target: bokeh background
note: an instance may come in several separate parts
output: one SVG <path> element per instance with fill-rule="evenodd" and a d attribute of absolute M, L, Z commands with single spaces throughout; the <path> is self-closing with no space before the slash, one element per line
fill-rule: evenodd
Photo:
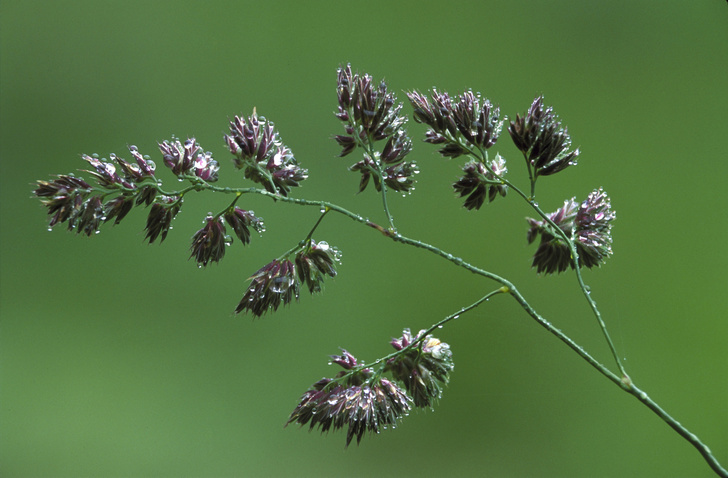
<path fill-rule="evenodd" d="M 727 264 L 728 5 L 723 1 L 500 1 L 444 2 L 56 1 L 4 0 L 0 6 L 1 332 L 0 474 L 7 477 L 214 476 L 598 476 L 682 477 L 713 476 L 697 452 L 652 413 L 599 374 L 502 296 L 437 332 L 453 349 L 456 366 L 450 385 L 434 412 L 415 412 L 398 426 L 344 450 L 344 433 L 321 434 L 283 425 L 303 392 L 320 377 L 336 373 L 326 357 L 344 347 L 367 361 L 390 352 L 389 340 L 407 327 L 419 331 L 479 297 L 494 285 L 421 250 L 392 243 L 374 231 L 340 216 L 328 216 L 314 236 L 343 250 L 343 263 L 323 293 L 259 320 L 232 314 L 250 274 L 304 237 L 320 212 L 248 196 L 242 204 L 265 218 L 267 231 L 247 248 L 233 246 L 222 263 L 200 270 L 188 259 L 190 238 L 208 211 L 221 209 L 230 198 L 191 194 L 164 244 L 144 244 L 145 211 L 134 211 L 119 225 L 90 238 L 47 228 L 45 210 L 29 195 L 35 180 L 83 168 L 80 153 L 127 156 L 130 143 L 162 164 L 155 142 L 192 135 L 222 163 L 221 185 L 245 185 L 231 166 L 222 137 L 232 116 L 256 110 L 274 121 L 310 177 L 294 196 L 330 200 L 381 223 L 380 198 L 371 191 L 356 195 L 358 176 L 346 170 L 355 157 L 340 159 L 332 136 L 343 130 L 334 116 L 336 68 L 346 62 L 387 82 L 403 101 L 405 90 L 438 87 L 456 94 L 468 88 L 482 92 L 511 117 L 526 110 L 537 93 L 553 105 L 582 151 L 579 166 L 539 181 L 539 203 L 549 211 L 602 185 L 610 195 L 617 213 L 613 259 L 585 275 L 633 380 L 709 445 L 724 465 L 728 464 L 728 335 Z M 401 233 L 436 245 L 513 281 L 542 314 L 608 365 L 611 357 L 572 275 L 539 278 L 530 268 L 531 247 L 525 241 L 527 207 L 514 195 L 473 212 L 464 210 L 450 189 L 462 162 L 442 160 L 422 139 L 425 128 L 410 121 L 420 173 L 416 191 L 406 199 L 393 194 L 390 206 Z M 495 148 L 509 160 L 511 178 L 525 185 L 523 162 L 506 134 Z"/>

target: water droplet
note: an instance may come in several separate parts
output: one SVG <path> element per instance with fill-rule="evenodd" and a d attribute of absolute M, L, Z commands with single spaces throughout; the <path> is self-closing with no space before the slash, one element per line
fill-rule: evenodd
<path fill-rule="evenodd" d="M 51 232 L 52 231 L 52 227 L 48 227 L 47 230 L 47 231 Z"/>
<path fill-rule="evenodd" d="M 457 319 L 459 318 L 459 314 L 457 314 L 453 316 L 453 319 Z"/>
<path fill-rule="evenodd" d="M 438 325 L 437 327 L 438 329 L 442 329 L 443 327 L 443 325 Z"/>
<path fill-rule="evenodd" d="M 272 280 L 273 283 L 270 288 L 271 291 L 275 293 L 286 293 L 294 281 L 291 277 L 277 277 Z"/>

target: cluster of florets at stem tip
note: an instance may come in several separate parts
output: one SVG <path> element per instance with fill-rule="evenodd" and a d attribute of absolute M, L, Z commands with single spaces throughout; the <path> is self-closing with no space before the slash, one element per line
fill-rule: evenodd
<path fill-rule="evenodd" d="M 344 124 L 346 135 L 338 135 L 334 138 L 342 148 L 341 157 L 346 156 L 359 147 L 363 148 L 363 159 L 352 165 L 349 170 L 361 173 L 359 192 L 365 190 L 371 178 L 377 191 L 381 191 L 383 184 L 393 191 L 410 192 L 414 189 L 415 176 L 419 171 L 415 162 L 404 160 L 412 148 L 412 142 L 404 128 L 407 118 L 401 114 L 402 103 L 396 103 L 396 96 L 388 91 L 386 83 L 382 80 L 377 87 L 371 76 L 352 73 L 351 68 L 348 64 L 345 68 L 339 68 L 337 86 L 339 106 L 337 116 Z M 376 142 L 385 142 L 381 150 L 375 150 Z"/>
<path fill-rule="evenodd" d="M 178 139 L 171 142 L 165 141 L 159 144 L 165 165 L 169 167 L 173 173 L 182 179 L 191 173 L 209 183 L 217 181 L 218 177 L 219 166 L 218 162 L 213 159 L 210 152 L 204 152 L 196 142 L 194 138 L 186 140 L 183 145 Z"/>
<path fill-rule="evenodd" d="M 337 276 L 336 265 L 340 260 L 342 254 L 338 249 L 330 246 L 325 242 L 316 243 L 313 239 L 293 253 L 293 260 L 286 258 L 274 260 L 257 271 L 250 279 L 251 283 L 236 309 L 236 313 L 248 311 L 258 318 L 267 312 L 277 310 L 280 305 L 286 305 L 299 298 L 301 285 L 305 284 L 311 294 L 322 292 L 322 284 L 325 276 L 333 277 Z"/>
<path fill-rule="evenodd" d="M 226 222 L 244 246 L 250 243 L 250 229 L 255 229 L 259 234 L 266 230 L 262 219 L 255 216 L 254 212 L 231 206 L 221 214 L 216 215 L 208 214 L 203 222 L 204 226 L 193 235 L 190 258 L 194 257 L 199 267 L 205 266 L 210 262 L 219 262 L 224 256 L 226 248 L 231 245 L 233 238 L 227 234 Z"/>
<path fill-rule="evenodd" d="M 507 171 L 505 159 L 497 153 L 491 161 L 487 152 L 496 142 L 502 130 L 503 121 L 499 119 L 500 110 L 479 94 L 468 91 L 454 98 L 434 88 L 428 96 L 416 91 L 407 94 L 413 107 L 415 121 L 429 126 L 423 141 L 440 146 L 439 153 L 446 158 L 456 158 L 464 155 L 471 158 L 463 167 L 464 175 L 452 184 L 454 190 L 461 198 L 465 197 L 464 205 L 465 209 L 480 209 L 486 201 L 491 202 L 497 197 L 506 195 L 509 182 L 504 178 Z M 552 224 L 547 220 L 528 219 L 530 226 L 527 242 L 532 243 L 537 235 L 541 235 L 541 242 L 533 259 L 533 265 L 539 273 L 561 272 L 576 265 L 568 242 L 573 242 L 579 257 L 579 266 L 592 267 L 600 265 L 611 253 L 611 226 L 615 217 L 606 193 L 598 188 L 579 207 L 573 199 L 565 203 L 564 207 L 548 216 Z M 576 164 L 580 150 L 571 150 L 571 138 L 551 106 L 544 106 L 543 97 L 539 96 L 534 99 L 527 113 L 510 122 L 508 130 L 514 143 L 525 157 L 533 192 L 537 177 L 552 175 Z M 561 235 L 554 230 L 554 224 L 561 230 Z"/>
<path fill-rule="evenodd" d="M 545 107 L 543 103 L 543 97 L 539 96 L 533 102 L 527 113 L 522 117 L 518 114 L 515 120 L 511 122 L 508 130 L 515 145 L 525 156 L 529 170 L 532 175 L 533 181 L 539 176 L 545 176 L 554 174 L 576 163 L 580 153 L 578 149 L 571 151 L 571 139 L 566 127 L 562 127 L 560 120 L 554 113 L 552 107 Z"/>
<path fill-rule="evenodd" d="M 405 329 L 401 338 L 393 339 L 391 343 L 397 352 L 385 362 L 380 362 L 378 370 L 358 362 L 354 356 L 344 349 L 340 355 L 331 356 L 332 362 L 344 368 L 333 378 L 322 378 L 304 393 L 286 424 L 297 423 L 302 426 L 308 424 L 310 429 L 319 428 L 322 433 L 347 427 L 346 446 L 356 437 L 358 444 L 366 431 L 377 433 L 382 429 L 396 426 L 398 421 L 409 413 L 413 406 L 419 408 L 431 407 L 433 403 L 441 397 L 443 385 L 447 384 L 454 366 L 449 345 L 430 335 L 426 335 L 424 330 L 413 337 L 409 329 Z M 383 373 L 391 373 L 392 380 L 383 377 Z"/>
<path fill-rule="evenodd" d="M 441 146 L 438 152 L 445 158 L 456 158 L 464 155 L 473 158 L 462 167 L 464 175 L 451 185 L 461 198 L 467 196 L 463 206 L 468 209 L 480 209 L 487 198 L 490 203 L 498 196 L 506 196 L 507 186 L 503 179 L 507 171 L 505 159 L 498 154 L 493 160 L 489 160 L 487 150 L 496 144 L 502 130 L 503 122 L 500 118 L 500 109 L 479 94 L 468 91 L 452 99 L 448 93 L 432 89 L 429 98 L 416 90 L 407 94 L 413 108 L 415 121 L 425 124 L 429 127 L 425 135 L 425 142 Z"/>
<path fill-rule="evenodd" d="M 571 249 L 563 236 L 574 242 L 579 260 L 579 265 L 589 268 L 600 265 L 612 252 L 611 246 L 612 242 L 611 232 L 612 222 L 617 215 L 612 211 L 610 199 L 601 188 L 590 193 L 580 205 L 573 198 L 564 202 L 563 206 L 556 211 L 548 215 L 550 221 L 527 218 L 530 226 L 527 236 L 529 244 L 535 241 L 540 234 L 541 240 L 533 259 L 533 265 L 539 273 L 543 272 L 547 273 L 562 272 L 569 267 L 575 268 Z M 551 222 L 561 230 L 561 235 L 553 227 Z"/>
<path fill-rule="evenodd" d="M 182 206 L 182 195 L 166 195 L 160 189 L 161 181 L 156 178 L 156 165 L 146 156 L 142 156 L 135 146 L 129 146 L 129 151 L 135 161 L 131 163 L 113 154 L 108 159 L 85 155 L 81 157 L 94 169 L 85 171 L 96 181 L 94 186 L 73 175 L 60 175 L 52 181 L 38 181 L 38 187 L 33 191 L 48 209 L 51 219 L 49 224 L 51 228 L 60 223 L 67 223 L 69 230 L 88 235 L 99 232 L 100 225 L 112 220 L 118 225 L 135 206 L 152 206 L 147 217 L 146 238 L 152 244 L 158 237 L 162 243 L 171 227 L 171 223 Z M 217 180 L 219 166 L 209 152 L 204 152 L 192 137 L 183 144 L 178 140 L 159 142 L 164 162 L 178 178 L 209 183 Z"/>
<path fill-rule="evenodd" d="M 291 151 L 282 141 L 272 122 L 268 121 L 265 117 L 259 116 L 255 112 L 246 119 L 237 116 L 230 123 L 230 134 L 225 136 L 228 147 L 234 158 L 234 164 L 238 169 L 242 169 L 245 177 L 259 184 L 268 191 L 272 193 L 287 196 L 292 188 L 297 186 L 308 177 L 308 171 L 299 166 Z"/>

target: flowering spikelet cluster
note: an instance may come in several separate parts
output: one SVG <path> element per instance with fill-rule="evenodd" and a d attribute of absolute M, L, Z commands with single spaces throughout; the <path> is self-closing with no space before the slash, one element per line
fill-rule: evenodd
<path fill-rule="evenodd" d="M 247 311 L 255 316 L 260 317 L 269 311 L 276 311 L 281 304 L 286 305 L 295 299 L 299 300 L 301 283 L 304 282 L 312 294 L 321 291 L 324 276 L 335 277 L 337 273 L 334 265 L 340 260 L 341 253 L 335 248 L 324 242 L 317 243 L 311 239 L 310 243 L 297 252 L 293 261 L 286 259 L 277 259 L 261 268 L 250 278 L 251 283 L 236 309 L 236 313 Z"/>
<path fill-rule="evenodd" d="M 237 207 L 233 207 L 226 210 L 223 215 L 213 216 L 210 212 L 203 222 L 204 226 L 193 235 L 191 249 L 191 258 L 194 257 L 199 267 L 205 266 L 210 262 L 218 262 L 224 257 L 226 248 L 232 243 L 232 237 L 227 234 L 225 222 L 229 224 L 244 246 L 250 242 L 250 227 L 261 233 L 265 230 L 262 219 L 256 217 L 252 211 L 247 211 Z"/>
<path fill-rule="evenodd" d="M 251 283 L 236 309 L 236 314 L 246 310 L 259 317 L 270 310 L 275 311 L 282 304 L 288 304 L 294 299 L 298 300 L 299 296 L 300 286 L 297 280 L 294 263 L 288 260 L 280 260 L 276 259 L 262 267 L 250 278 Z"/>
<path fill-rule="evenodd" d="M 170 168 L 174 174 L 180 177 L 192 174 L 207 182 L 214 182 L 218 180 L 219 163 L 213 159 L 210 152 L 204 152 L 193 137 L 186 140 L 183 145 L 179 140 L 167 141 L 158 144 L 163 156 L 164 164 Z"/>
<path fill-rule="evenodd" d="M 452 354 L 448 345 L 421 330 L 414 338 L 406 328 L 401 337 L 390 342 L 399 353 L 382 364 L 377 372 L 361 363 L 349 352 L 342 350 L 342 355 L 331 356 L 333 362 L 345 369 L 332 378 L 323 378 L 314 384 L 302 397 L 286 423 L 309 424 L 311 430 L 319 426 L 322 432 L 347 427 L 346 446 L 356 436 L 358 444 L 366 431 L 378 433 L 381 428 L 394 427 L 399 419 L 408 414 L 412 407 L 431 407 L 434 401 L 440 398 L 443 385 L 447 384 L 453 367 Z M 382 376 L 386 372 L 391 373 L 393 381 Z"/>
<path fill-rule="evenodd" d="M 224 219 L 232 228 L 237 236 L 244 245 L 248 244 L 250 241 L 250 229 L 251 227 L 259 233 L 265 232 L 265 227 L 262 219 L 255 216 L 254 212 L 235 207 L 234 208 L 227 210 L 224 215 Z"/>
<path fill-rule="evenodd" d="M 178 196 L 163 196 L 158 197 L 156 202 L 152 205 L 150 210 L 145 228 L 147 232 L 146 237 L 151 244 L 159 237 L 161 243 L 166 237 L 171 227 L 171 222 L 180 210 L 182 203 L 182 198 Z"/>
<path fill-rule="evenodd" d="M 295 261 L 299 279 L 306 284 L 311 294 L 321 292 L 324 276 L 335 277 L 337 273 L 334 265 L 340 260 L 341 253 L 324 241 L 317 243 L 311 240 L 309 246 L 303 251 L 296 255 Z"/>
<path fill-rule="evenodd" d="M 612 253 L 611 227 L 616 215 L 612 210 L 610 200 L 601 188 L 593 191 L 580 205 L 573 198 L 566 201 L 562 207 L 547 216 L 575 243 L 579 258 L 579 266 L 590 268 L 601 265 Z M 526 218 L 530 225 L 527 238 L 530 245 L 540 234 L 541 240 L 533 259 L 533 267 L 537 268 L 538 273 L 544 272 L 548 274 L 565 271 L 569 267 L 574 268 L 571 251 L 565 240 L 558 235 L 546 221 L 539 221 L 532 218 Z"/>
<path fill-rule="evenodd" d="M 49 225 L 52 229 L 57 223 L 67 222 L 69 230 L 89 235 L 99 232 L 100 224 L 114 220 L 114 224 L 119 224 L 135 206 L 151 206 L 146 221 L 146 239 L 152 244 L 158 237 L 162 243 L 171 227 L 171 222 L 182 206 L 182 196 L 167 195 L 160 192 L 159 181 L 155 176 L 156 165 L 147 157 L 141 155 L 135 146 L 130 146 L 129 150 L 135 162 L 129 162 L 111 153 L 109 159 L 82 154 L 82 159 L 91 166 L 92 170 L 85 170 L 95 181 L 95 186 L 72 175 L 61 175 L 52 181 L 39 181 L 34 193 L 48 209 L 48 213 L 51 217 Z M 204 153 L 193 137 L 183 143 L 176 140 L 159 143 L 164 163 L 180 178 L 199 178 L 209 183 L 217 180 L 219 166 L 208 151 Z"/>
<path fill-rule="evenodd" d="M 413 398 L 414 405 L 418 407 L 431 407 L 434 401 L 440 399 L 442 392 L 442 386 L 449 382 L 449 375 L 455 367 L 449 345 L 430 335 L 424 336 L 425 331 L 421 330 L 414 338 L 409 329 L 405 329 L 401 338 L 391 340 L 391 345 L 397 350 L 403 350 L 415 342 L 420 341 L 417 345 L 388 360 L 386 369 L 392 373 L 394 379 L 402 382 L 405 388 Z"/>
<path fill-rule="evenodd" d="M 199 266 L 205 266 L 210 262 L 218 262 L 224 257 L 226 244 L 226 233 L 225 224 L 222 217 L 209 215 L 204 220 L 204 227 L 198 231 L 193 235 L 191 249 L 191 259 L 193 256 Z"/>
<path fill-rule="evenodd" d="M 468 196 L 463 205 L 468 209 L 479 209 L 488 197 L 489 203 L 499 195 L 505 196 L 508 189 L 501 177 L 507 172 L 505 159 L 498 155 L 491 162 L 487 158 L 487 150 L 495 144 L 502 130 L 503 122 L 500 118 L 500 110 L 479 94 L 468 91 L 454 98 L 447 93 L 433 89 L 429 98 L 416 90 L 407 94 L 413 108 L 415 121 L 426 124 L 429 128 L 425 136 L 425 142 L 442 146 L 438 153 L 447 158 L 454 158 L 465 155 L 477 158 L 470 161 L 463 166 L 464 175 L 451 186 L 462 197 Z"/>
<path fill-rule="evenodd" d="M 234 165 L 239 169 L 243 169 L 244 176 L 261 185 L 269 192 L 283 196 L 287 196 L 292 187 L 298 187 L 302 181 L 308 177 L 308 171 L 299 166 L 290 149 L 281 141 L 279 133 L 275 129 L 274 124 L 262 116 L 258 116 L 254 110 L 252 115 L 247 118 L 236 116 L 230 123 L 230 134 L 225 136 L 228 147 L 233 156 Z"/>
<path fill-rule="evenodd" d="M 579 153 L 578 149 L 571 151 L 571 139 L 566 127 L 562 127 L 560 120 L 553 112 L 553 107 L 544 107 L 543 97 L 539 96 L 533 102 L 527 113 L 522 117 L 518 114 L 515 120 L 511 122 L 508 130 L 516 146 L 525 156 L 529 169 L 533 169 L 534 177 L 551 175 L 576 164 Z"/>
<path fill-rule="evenodd" d="M 47 209 L 50 217 L 49 225 L 50 229 L 61 223 L 67 223 L 68 229 L 89 236 L 98 232 L 101 224 L 113 220 L 116 225 L 125 217 L 134 206 L 152 204 L 157 197 L 157 189 L 148 182 L 156 183 L 154 163 L 146 157 L 142 157 L 135 146 L 130 146 L 129 150 L 136 163 L 130 163 L 112 154 L 109 159 L 86 155 L 81 156 L 93 169 L 85 171 L 94 179 L 95 185 L 73 175 L 59 175 L 51 181 L 37 180 L 37 187 L 33 192 Z M 150 211 L 148 223 L 158 216 L 158 211 Z"/>
<path fill-rule="evenodd" d="M 576 227 L 576 247 L 579 254 L 580 264 L 589 268 L 600 265 L 608 256 L 612 255 L 612 239 L 611 234 L 612 222 L 617 216 L 611 208 L 610 197 L 600 188 L 591 192 L 585 201 L 581 203 L 575 219 Z"/>
<path fill-rule="evenodd" d="M 344 124 L 346 135 L 335 135 L 335 139 L 342 148 L 341 157 L 346 156 L 360 146 L 364 148 L 363 159 L 351 166 L 349 170 L 360 172 L 361 176 L 359 191 L 363 191 L 372 178 L 376 190 L 381 191 L 382 183 L 394 191 L 411 191 L 414 187 L 414 175 L 419 172 L 414 162 L 404 160 L 413 147 L 405 129 L 406 117 L 400 114 L 402 107 L 401 103 L 397 104 L 395 95 L 387 90 L 387 84 L 383 81 L 376 86 L 371 76 L 352 73 L 351 65 L 338 69 L 337 87 L 339 106 L 337 116 Z M 374 142 L 386 141 L 381 151 L 374 151 Z"/>
<path fill-rule="evenodd" d="M 322 433 L 347 427 L 346 446 L 356 437 L 358 444 L 366 431 L 379 433 L 380 429 L 396 425 L 398 420 L 409 413 L 411 400 L 401 388 L 387 378 L 375 377 L 371 369 L 362 367 L 348 351 L 342 350 L 342 356 L 332 356 L 332 361 L 345 369 L 334 379 L 324 378 L 315 383 L 301 398 L 299 403 L 291 414 L 286 424 L 297 423 L 302 426 L 308 424 L 310 429 L 319 427 Z"/>
<path fill-rule="evenodd" d="M 495 144 L 501 132 L 503 122 L 499 119 L 500 111 L 498 107 L 494 107 L 489 100 L 471 91 L 467 91 L 453 100 L 447 92 L 441 92 L 433 88 L 429 98 L 418 91 L 414 91 L 407 94 L 414 109 L 414 121 L 428 125 L 430 129 L 426 133 L 425 142 L 444 146 L 438 151 L 445 157 L 454 158 L 464 154 L 469 154 L 473 148 L 486 150 Z"/>
<path fill-rule="evenodd" d="M 82 179 L 69 175 L 59 175 L 56 180 L 48 181 L 38 181 L 38 187 L 33 191 L 36 195 L 47 208 L 50 217 L 49 227 L 68 221 L 68 226 L 69 230 L 75 229 L 79 232 L 76 224 L 81 213 L 84 200 L 87 196 L 91 186 Z"/>
<path fill-rule="evenodd" d="M 480 161 L 472 160 L 465 164 L 463 168 L 464 176 L 453 184 L 453 189 L 462 197 L 468 196 L 463 204 L 466 209 L 479 209 L 483 204 L 487 196 L 489 202 L 492 202 L 498 195 L 505 196 L 507 192 L 507 186 L 498 180 L 496 176 L 501 177 L 507 172 L 505 161 L 498 153 L 495 158 L 490 164 L 489 169 Z"/>

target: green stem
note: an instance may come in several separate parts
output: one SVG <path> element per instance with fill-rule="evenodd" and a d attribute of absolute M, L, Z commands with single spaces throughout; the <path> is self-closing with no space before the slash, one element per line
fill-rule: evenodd
<path fill-rule="evenodd" d="M 393 219 L 391 215 L 388 207 L 387 196 L 387 190 L 386 185 L 384 181 L 382 172 L 379 170 L 379 175 L 381 183 L 381 192 L 383 204 L 383 208 L 386 216 L 389 223 L 390 229 L 393 233 L 396 230 Z"/>
<path fill-rule="evenodd" d="M 379 184 L 380 184 L 383 207 L 384 212 L 388 221 L 390 229 L 394 233 L 396 230 L 393 218 L 388 207 L 387 194 L 387 188 L 382 168 L 379 161 L 374 160 L 375 156 L 374 151 L 371 145 L 373 144 L 373 138 L 369 138 L 369 141 L 362 145 L 365 149 L 367 154 L 376 163 L 376 170 L 372 172 L 377 175 Z"/>
<path fill-rule="evenodd" d="M 333 379 L 345 383 L 348 376 L 363 369 L 380 367 L 375 373 L 374 377 L 378 377 L 383 373 L 385 364 L 391 359 L 410 350 L 415 347 L 420 343 L 437 328 L 442 328 L 446 323 L 458 318 L 463 314 L 475 308 L 492 297 L 498 294 L 507 292 L 506 288 L 502 287 L 485 295 L 469 306 L 461 308 L 456 312 L 435 323 L 421 334 L 416 334 L 420 337 L 401 349 L 382 357 L 371 363 L 361 365 L 340 377 Z"/>
<path fill-rule="evenodd" d="M 292 254 L 309 247 L 313 234 L 317 228 L 320 224 L 324 217 L 332 208 L 324 207 L 324 212 L 320 215 L 318 219 L 312 228 L 309 232 L 306 238 L 280 256 L 279 255 L 278 260 L 282 260 L 288 258 Z"/>
<path fill-rule="evenodd" d="M 591 296 L 590 290 L 586 285 L 583 279 L 579 262 L 579 255 L 573 240 L 557 225 L 550 218 L 533 200 L 528 198 L 519 188 L 513 185 L 510 181 L 503 179 L 505 183 L 525 200 L 526 200 L 536 213 L 550 225 L 554 233 L 558 235 L 568 244 L 572 258 L 575 274 L 581 290 L 598 322 L 600 328 L 622 376 L 629 377 L 620 359 L 602 316 L 594 300 Z"/>
<path fill-rule="evenodd" d="M 565 334 L 536 312 L 514 285 L 509 281 L 495 274 L 479 268 L 435 246 L 403 236 L 376 224 L 335 204 L 324 201 L 314 201 L 285 197 L 276 197 L 280 200 L 300 205 L 326 207 L 354 220 L 378 230 L 385 236 L 395 241 L 423 249 L 444 258 L 450 262 L 471 272 L 493 280 L 502 285 L 497 292 L 508 292 L 524 310 L 531 317 L 540 325 L 570 348 L 600 373 L 622 389 L 634 396 L 657 415 L 672 428 L 696 448 L 710 466 L 719 476 L 728 478 L 728 471 L 724 469 L 713 455 L 710 450 L 698 437 L 667 413 L 643 391 L 636 387 L 624 372 L 621 377 L 616 375 L 592 356 Z M 266 191 L 250 188 L 244 192 L 266 195 L 271 195 Z M 443 320 L 449 321 L 453 319 L 456 313 Z"/>
<path fill-rule="evenodd" d="M 243 194 L 237 193 L 235 197 L 231 203 L 224 209 L 217 214 L 216 213 L 216 218 L 221 216 L 227 212 L 230 211 L 232 212 L 235 206 L 235 205 L 242 195 Z"/>
<path fill-rule="evenodd" d="M 722 467 L 706 445 L 698 437 L 667 413 L 643 391 L 634 385 L 621 366 L 622 377 L 618 377 L 565 334 L 537 313 L 515 286 L 509 281 L 495 274 L 479 268 L 435 246 L 403 236 L 392 229 L 387 229 L 333 203 L 280 196 L 258 188 L 225 188 L 205 184 L 204 189 L 220 192 L 238 194 L 257 194 L 270 197 L 272 199 L 304 206 L 313 206 L 325 208 L 325 213 L 320 217 L 313 229 L 317 227 L 327 210 L 333 210 L 355 221 L 373 228 L 396 242 L 424 249 L 445 259 L 457 266 L 476 274 L 493 280 L 502 286 L 463 310 L 470 310 L 497 293 L 509 293 L 530 317 L 565 344 L 605 377 L 635 397 L 696 448 L 710 466 L 719 476 L 728 478 L 728 471 Z M 506 182 L 510 186 L 529 202 L 536 212 L 554 227 L 555 225 L 537 206 L 518 189 Z M 430 328 L 430 331 L 453 319 L 462 312 L 458 312 L 447 317 Z M 595 305 L 581 279 L 579 284 L 585 292 L 588 301 L 598 315 Z M 194 187 L 181 190 L 163 193 L 167 195 L 179 195 L 192 189 L 201 190 Z M 607 336 L 606 327 L 601 327 Z M 572 253 L 576 253 L 572 243 Z M 602 326 L 601 316 L 597 315 Z M 555 232 L 561 229 L 555 226 Z"/>
<path fill-rule="evenodd" d="M 331 209 L 327 207 L 324 207 L 324 209 L 317 221 L 308 234 L 305 240 L 306 244 L 309 244 L 311 239 L 312 239 L 313 234 L 323 219 L 326 215 Z"/>
<path fill-rule="evenodd" d="M 475 308 L 495 295 L 508 292 L 508 289 L 504 286 L 490 292 L 469 306 L 459 309 L 459 311 L 448 316 L 433 325 L 425 331 L 420 340 L 413 342 L 412 346 L 424 339 L 428 335 L 435 331 L 435 329 L 441 328 L 450 321 L 458 318 L 463 314 Z"/>
<path fill-rule="evenodd" d="M 473 149 L 467 145 L 463 145 L 471 155 L 481 161 L 494 177 L 500 179 L 503 183 L 513 190 L 527 202 L 541 218 L 545 221 L 553 228 L 553 232 L 564 240 L 569 246 L 575 273 L 580 288 L 598 322 L 600 328 L 618 368 L 623 377 L 629 377 L 617 352 L 608 330 L 594 299 L 591 296 L 590 290 L 584 282 L 579 263 L 579 255 L 573 240 L 559 227 L 550 218 L 544 211 L 540 209 L 534 198 L 535 194 L 535 177 L 532 168 L 526 157 L 531 187 L 531 195 L 527 196 L 523 191 L 507 179 L 496 174 L 487 163 L 487 153 L 483 148 Z"/>

